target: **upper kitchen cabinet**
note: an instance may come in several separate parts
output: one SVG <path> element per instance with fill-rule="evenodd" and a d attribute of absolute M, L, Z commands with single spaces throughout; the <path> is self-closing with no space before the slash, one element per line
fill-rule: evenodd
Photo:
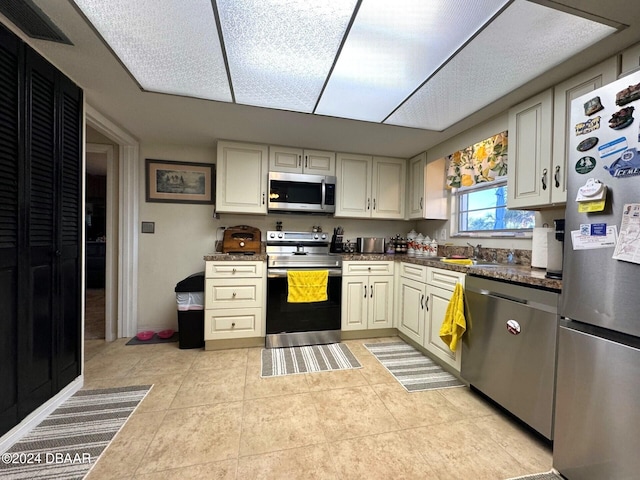
<path fill-rule="evenodd" d="M 269 146 L 269 171 L 289 173 L 300 173 L 330 176 L 335 176 L 335 153 L 326 151 L 311 150 L 277 146 Z"/>
<path fill-rule="evenodd" d="M 614 57 L 591 68 L 524 102 L 509 110 L 509 138 L 508 207 L 512 209 L 537 209 L 566 203 L 566 188 L 568 149 L 568 139 L 573 127 L 569 122 L 569 116 L 572 100 L 616 79 L 617 61 Z"/>
<path fill-rule="evenodd" d="M 406 160 L 402 159 L 338 153 L 336 159 L 337 180 L 336 217 L 367 218 L 403 219 L 405 210 Z"/>
<path fill-rule="evenodd" d="M 628 48 L 622 52 L 621 57 L 621 69 L 620 76 L 623 76 L 634 71 L 638 70 L 640 67 L 640 43 Z"/>
<path fill-rule="evenodd" d="M 447 198 L 445 188 L 445 159 L 443 158 L 427 163 L 427 156 L 425 151 L 409 160 L 409 176 L 408 180 L 409 186 L 409 219 L 447 219 Z"/>
<path fill-rule="evenodd" d="M 552 175 L 550 194 L 550 204 L 566 203 L 567 195 L 566 189 L 567 183 L 567 168 L 572 168 L 567 163 L 569 156 L 569 139 L 574 127 L 569 122 L 572 100 L 616 80 L 617 58 L 612 58 L 585 71 L 561 83 L 554 88 L 553 152 L 551 169 Z"/>
<path fill-rule="evenodd" d="M 509 125 L 508 129 L 509 145 L 508 190 L 508 208 L 513 209 L 539 208 L 550 203 L 550 192 L 553 120 L 553 90 L 549 89 L 509 110 Z"/>
<path fill-rule="evenodd" d="M 268 150 L 267 145 L 250 144 L 220 141 L 217 146 L 216 199 L 216 212 L 223 213 L 240 213 L 267 214 Z"/>

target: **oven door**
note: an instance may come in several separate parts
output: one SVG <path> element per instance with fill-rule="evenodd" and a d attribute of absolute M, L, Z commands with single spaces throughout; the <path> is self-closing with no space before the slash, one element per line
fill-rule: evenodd
<path fill-rule="evenodd" d="M 329 274 L 327 292 L 328 297 L 327 301 L 303 303 L 291 303 L 287 301 L 288 292 L 287 269 L 269 269 L 267 277 L 267 307 L 266 324 L 267 346 L 269 346 L 269 336 L 293 334 L 292 338 L 297 336 L 295 334 L 310 332 L 324 332 L 329 331 L 340 332 L 341 324 L 342 270 L 328 268 Z M 329 343 L 325 341 L 318 341 L 314 343 Z M 290 341 L 287 345 L 294 345 Z M 306 344 L 312 344 L 309 340 Z"/>

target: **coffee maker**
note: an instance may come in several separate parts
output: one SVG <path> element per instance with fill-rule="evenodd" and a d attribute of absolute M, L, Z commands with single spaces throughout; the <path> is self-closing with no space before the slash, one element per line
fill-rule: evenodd
<path fill-rule="evenodd" d="M 545 277 L 552 279 L 562 279 L 563 261 L 564 234 L 565 224 L 565 219 L 556 219 L 554 222 L 554 231 L 548 232 L 547 245 L 547 271 Z"/>

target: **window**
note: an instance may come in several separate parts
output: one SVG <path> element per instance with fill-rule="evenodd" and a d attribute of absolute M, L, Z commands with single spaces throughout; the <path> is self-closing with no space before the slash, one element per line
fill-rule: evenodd
<path fill-rule="evenodd" d="M 534 211 L 516 210 L 510 210 L 506 209 L 507 189 L 507 182 L 504 177 L 492 182 L 483 183 L 473 187 L 456 189 L 455 193 L 457 209 L 457 234 L 476 233 L 485 233 L 495 235 L 501 232 L 507 234 L 532 229 L 535 223 Z"/>

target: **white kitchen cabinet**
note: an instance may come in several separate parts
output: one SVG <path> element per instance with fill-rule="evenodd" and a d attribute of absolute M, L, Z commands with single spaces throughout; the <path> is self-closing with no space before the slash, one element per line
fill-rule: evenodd
<path fill-rule="evenodd" d="M 240 213 L 267 214 L 268 151 L 268 146 L 264 145 L 239 143 L 235 142 L 219 141 L 217 147 L 216 180 L 216 212 L 223 213 Z"/>
<path fill-rule="evenodd" d="M 439 335 L 440 329 L 445 318 L 447 309 L 453 293 L 456 283 L 461 283 L 464 288 L 465 274 L 449 270 L 427 267 L 427 282 L 426 321 L 423 346 L 436 357 L 460 372 L 461 362 L 462 342 L 458 343 L 456 351 L 452 352 L 448 346 L 442 341 Z"/>
<path fill-rule="evenodd" d="M 640 42 L 624 50 L 620 55 L 621 59 L 620 66 L 621 66 L 620 77 L 621 77 L 637 70 L 640 68 Z"/>
<path fill-rule="evenodd" d="M 292 173 L 300 173 L 330 176 L 335 176 L 335 153 L 326 151 L 302 149 L 290 147 L 269 146 L 269 171 Z"/>
<path fill-rule="evenodd" d="M 266 308 L 265 309 L 266 289 L 266 279 L 264 273 L 264 262 L 258 261 L 243 261 L 239 262 L 225 261 L 208 261 L 205 266 L 205 341 L 212 340 L 226 340 L 264 337 Z"/>
<path fill-rule="evenodd" d="M 508 129 L 509 147 L 508 186 L 508 199 L 507 206 L 511 209 L 519 209 L 534 208 L 548 205 L 550 201 L 551 172 L 553 117 L 553 90 L 549 89 L 509 110 L 509 125 Z"/>
<path fill-rule="evenodd" d="M 405 210 L 406 160 L 402 159 L 338 153 L 336 157 L 337 183 L 336 209 L 335 217 L 368 218 L 403 219 Z"/>
<path fill-rule="evenodd" d="M 447 194 L 445 186 L 445 159 L 443 158 L 427 163 L 426 151 L 409 160 L 409 173 L 408 177 L 409 189 L 409 203 L 408 207 L 410 219 L 448 219 L 447 212 Z"/>
<path fill-rule="evenodd" d="M 393 328 L 393 320 L 394 279 L 393 275 L 394 262 L 390 261 L 374 262 L 343 262 L 342 308 L 341 312 L 342 320 L 342 330 L 360 330 Z"/>
<path fill-rule="evenodd" d="M 614 57 L 591 68 L 522 103 L 509 111 L 508 209 L 536 209 L 566 203 L 566 189 L 567 169 L 574 166 L 566 164 L 570 157 L 568 149 L 570 135 L 574 135 L 573 128 L 569 121 L 572 100 L 616 79 L 617 61 Z"/>
<path fill-rule="evenodd" d="M 567 186 L 568 169 L 574 166 L 567 164 L 568 159 L 572 157 L 569 153 L 569 137 L 574 134 L 574 126 L 569 123 L 572 100 L 616 80 L 617 64 L 617 59 L 613 57 L 569 79 L 554 87 L 553 130 L 553 149 L 550 185 L 550 204 L 559 204 L 566 203 L 567 197 L 566 185 Z"/>
<path fill-rule="evenodd" d="M 425 319 L 425 310 L 426 284 L 413 279 L 400 277 L 400 282 L 398 296 L 398 314 L 397 327 L 399 331 L 418 344 L 423 346 Z"/>

